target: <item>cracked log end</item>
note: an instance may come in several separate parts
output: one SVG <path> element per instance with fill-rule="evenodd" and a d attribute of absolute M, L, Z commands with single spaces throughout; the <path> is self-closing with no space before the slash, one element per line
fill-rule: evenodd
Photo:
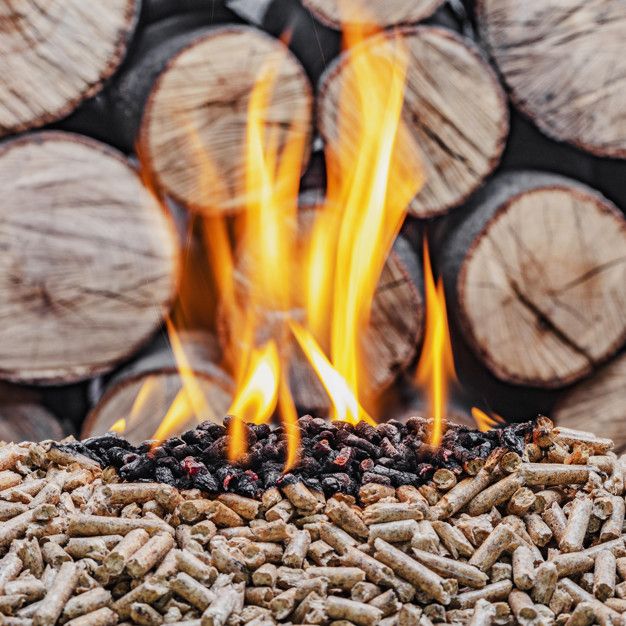
<path fill-rule="evenodd" d="M 626 101 L 623 96 L 626 85 L 626 58 L 623 53 L 626 36 L 626 16 L 623 0 L 561 0 L 555 3 L 547 3 L 543 0 L 479 0 L 477 13 L 480 35 L 509 87 L 514 104 L 535 122 L 543 132 L 558 140 L 567 141 L 596 155 L 626 158 Z"/>
<path fill-rule="evenodd" d="M 439 6 L 443 4 L 443 0 L 369 0 L 365 5 L 360 2 L 348 3 L 337 0 L 303 0 L 303 5 L 308 9 L 323 23 L 334 28 L 339 28 L 347 24 L 385 27 L 416 23 L 432 15 Z"/>
<path fill-rule="evenodd" d="M 177 243 L 173 228 L 161 207 L 142 184 L 138 175 L 119 153 L 93 140 L 62 132 L 41 132 L 5 142 L 0 151 L 0 188 L 2 192 L 0 239 L 0 318 L 0 377 L 18 382 L 68 383 L 103 372 L 134 352 L 157 328 L 174 295 L 178 266 Z"/>
<path fill-rule="evenodd" d="M 488 64 L 470 42 L 441 27 L 403 27 L 395 32 L 410 53 L 403 117 L 417 144 L 424 172 L 425 184 L 410 206 L 411 213 L 419 218 L 443 214 L 460 203 L 474 191 L 494 168 L 499 160 L 508 132 L 508 114 L 504 94 Z M 343 119 L 341 132 L 352 133 L 357 126 L 350 111 L 358 111 L 358 92 L 355 86 L 354 55 L 358 53 L 358 48 L 341 55 L 326 73 L 319 88 L 318 111 L 319 128 L 329 151 L 337 153 L 340 103 Z M 391 35 L 378 35 L 363 42 L 380 58 L 392 58 L 398 48 Z M 348 136 L 344 141 L 356 150 L 360 138 Z M 404 162 L 416 162 L 414 156 L 405 158 Z"/>
<path fill-rule="evenodd" d="M 444 272 L 456 277 L 456 295 L 461 324 L 471 345 L 495 375 L 507 382 L 541 387 L 556 388 L 578 380 L 616 352 L 626 338 L 626 222 L 617 209 L 597 192 L 579 183 L 561 177 L 533 172 L 518 172 L 499 176 L 478 194 L 469 213 L 446 244 Z"/>
<path fill-rule="evenodd" d="M 136 444 L 152 438 L 181 390 L 182 382 L 171 347 L 163 337 L 158 337 L 134 361 L 123 368 L 108 382 L 83 426 L 82 438 L 105 434 L 121 416 L 125 417 L 127 427 L 123 437 Z M 232 397 L 232 381 L 219 366 L 221 355 L 215 338 L 205 333 L 193 331 L 181 331 L 178 336 L 190 367 L 195 374 L 198 388 L 201 392 L 202 406 L 195 412 L 178 405 L 178 415 L 183 417 L 170 434 L 177 435 L 197 424 L 199 420 L 222 420 L 230 405 Z"/>
<path fill-rule="evenodd" d="M 141 154 L 159 187 L 189 208 L 209 213 L 232 212 L 245 206 L 245 141 L 250 95 L 262 72 L 275 72 L 269 104 L 264 114 L 267 126 L 279 129 L 279 152 L 285 147 L 287 141 L 303 141 L 308 159 L 311 135 L 312 91 L 304 70 L 283 43 L 253 28 L 234 26 L 217 28 L 198 38 L 172 58 L 152 89 L 145 111 L 139 135 Z"/>
<path fill-rule="evenodd" d="M 44 2 L 0 2 L 0 136 L 43 125 L 67 115 L 83 100 L 94 95 L 117 68 L 125 54 L 128 41 L 135 25 L 137 10 L 136 0 L 108 0 L 104 2 L 86 3 L 82 0 L 48 0 Z"/>
<path fill-rule="evenodd" d="M 594 375 L 582 381 L 565 393 L 554 408 L 552 415 L 557 425 L 586 430 L 591 428 L 603 436 L 614 440 L 617 453 L 624 452 L 626 448 L 626 426 L 625 422 L 626 412 L 626 353 L 622 352 L 618 357 L 597 371 Z"/>

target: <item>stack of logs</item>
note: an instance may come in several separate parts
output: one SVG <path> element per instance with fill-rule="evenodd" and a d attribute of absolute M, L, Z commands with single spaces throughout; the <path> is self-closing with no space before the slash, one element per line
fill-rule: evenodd
<path fill-rule="evenodd" d="M 396 488 L 374 483 L 361 486 L 357 499 L 341 494 L 328 498 L 298 482 L 268 488 L 258 500 L 226 492 L 211 500 L 196 489 L 183 491 L 162 483 L 123 483 L 113 468 L 102 468 L 85 456 L 68 452 L 52 442 L 0 446 L 0 623 L 4 626 L 114 626 L 118 624 L 144 626 L 225 626 L 291 624 L 346 626 L 428 626 L 438 623 L 478 626 L 548 624 L 579 626 L 623 624 L 626 611 L 626 565 L 624 485 L 626 460 L 613 454 L 611 441 L 585 432 L 553 428 L 548 419 L 539 420 L 522 456 L 500 447 L 478 471 L 457 481 L 453 476 L 418 487 L 406 485 Z"/>
<path fill-rule="evenodd" d="M 136 441 L 149 436 L 181 386 L 168 347 L 151 340 L 176 299 L 187 257 L 194 252 L 178 235 L 188 230 L 188 215 L 235 213 L 245 200 L 245 175 L 241 159 L 248 100 L 260 66 L 270 61 L 279 67 L 267 117 L 279 128 L 290 128 L 312 147 L 317 132 L 331 156 L 338 140 L 338 99 L 348 111 L 354 98 L 353 52 L 339 54 L 339 27 L 350 25 L 394 27 L 366 39 L 375 54 L 385 54 L 387 37 L 399 37 L 410 52 L 404 117 L 418 143 L 427 183 L 410 204 L 408 223 L 381 278 L 368 337 L 374 391 L 381 393 L 410 372 L 420 347 L 423 322 L 420 267 L 421 232 L 428 219 L 436 266 L 446 283 L 459 375 L 477 402 L 514 419 L 552 410 L 560 422 L 581 427 L 593 411 L 620 446 L 624 443 L 626 356 L 618 354 L 626 339 L 626 220 L 604 191 L 624 209 L 626 198 L 618 183 L 626 171 L 618 160 L 626 157 L 626 105 L 622 96 L 624 14 L 621 0 L 599 2 L 480 0 L 466 15 L 458 4 L 432 0 L 375 0 L 356 10 L 340 10 L 338 0 L 230 0 L 208 4 L 197 0 L 111 0 L 87 12 L 80 0 L 53 0 L 44 6 L 0 7 L 0 136 L 7 137 L 0 148 L 1 222 L 0 301 L 0 377 L 13 383 L 45 385 L 42 402 L 51 407 L 60 391 L 49 386 L 76 384 L 77 398 L 86 399 L 86 381 L 104 375 L 90 386 L 91 413 L 86 434 L 103 433 L 119 418 L 138 410 Z M 227 409 L 232 382 L 220 368 L 219 345 L 194 333 L 184 340 L 215 416 Z M 321 390 L 296 371 L 293 376 L 299 408 L 322 413 L 327 403 Z M 325 185 L 319 154 L 314 154 L 304 175 L 303 189 Z M 20 424 L 25 409 L 0 393 L 0 416 Z M 227 193 L 206 185 L 207 155 Z M 161 391 L 138 409 L 138 394 L 148 381 Z M 507 92 L 515 107 L 535 123 L 545 137 L 507 106 Z M 290 49 L 275 36 L 290 31 Z M 133 156 L 134 148 L 142 161 L 141 175 Z M 33 131 L 49 123 L 56 130 Z M 1 437 L 21 438 L 10 430 Z"/>

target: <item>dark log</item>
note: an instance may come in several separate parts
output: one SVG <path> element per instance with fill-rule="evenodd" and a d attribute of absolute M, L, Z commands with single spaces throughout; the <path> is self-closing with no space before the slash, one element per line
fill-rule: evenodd
<path fill-rule="evenodd" d="M 465 211 L 450 221 L 448 238 L 439 246 L 439 268 L 444 277 L 451 312 L 473 350 L 497 377 L 509 383 L 544 388 L 559 388 L 582 378 L 617 351 L 626 338 L 626 319 L 623 314 L 626 301 L 626 221 L 614 206 L 596 191 L 582 184 L 560 176 L 536 172 L 510 172 L 496 177 L 472 199 Z"/>
<path fill-rule="evenodd" d="M 622 0 L 593 0 L 583 3 L 576 0 L 562 0 L 557 3 L 547 3 L 543 0 L 477 0 L 477 17 L 480 35 L 509 87 L 512 102 L 548 135 L 573 144 L 596 155 L 626 158 L 626 102 L 623 97 L 626 62 L 623 52 L 623 44 L 626 33 L 626 16 Z"/>
<path fill-rule="evenodd" d="M 70 383 L 106 371 L 135 352 L 155 332 L 173 299 L 178 277 L 178 239 L 169 218 L 124 157 L 104 144 L 73 134 L 49 131 L 31 134 L 4 142 L 0 151 L 0 188 L 2 192 L 2 227 L 0 231 L 0 292 L 4 294 L 0 306 L 0 314 L 8 322 L 0 326 L 0 377 L 17 382 Z"/>
<path fill-rule="evenodd" d="M 0 136 L 38 127 L 68 115 L 81 102 L 97 93 L 117 68 L 122 60 L 137 20 L 138 4 L 135 0 L 114 0 L 96 3 L 86 11 L 82 0 L 50 0 L 44 4 L 3 2 L 0 8 L 0 66 Z"/>
<path fill-rule="evenodd" d="M 310 85 L 301 66 L 282 43 L 255 29 L 233 26 L 214 29 L 198 38 L 172 58 L 154 86 L 148 101 L 141 126 L 139 146 L 147 168 L 159 188 L 189 208 L 206 212 L 220 213 L 240 210 L 246 202 L 244 150 L 249 98 L 263 68 L 270 65 L 278 70 L 273 91 L 266 113 L 268 122 L 280 128 L 279 148 L 283 148 L 288 138 L 303 137 L 306 155 L 310 146 L 312 97 Z M 185 84 L 185 92 L 181 93 L 181 84 Z M 193 82 L 187 78 L 193 74 Z M 216 170 L 212 177 L 210 169 Z"/>
<path fill-rule="evenodd" d="M 402 38 L 410 53 L 403 119 L 412 132 L 419 150 L 425 176 L 425 184 L 410 206 L 411 213 L 418 217 L 430 217 L 445 213 L 465 200 L 497 165 L 508 131 L 508 114 L 504 94 L 488 64 L 471 42 L 448 30 L 436 27 L 423 26 L 400 28 L 393 35 Z M 358 111 L 358 103 L 355 99 L 354 76 L 352 57 L 359 49 L 343 53 L 322 78 L 318 99 L 318 123 L 328 151 L 333 152 L 337 141 L 339 100 L 347 116 L 350 110 Z M 389 35 L 377 35 L 363 43 L 371 52 L 384 58 L 394 54 Z M 348 137 L 349 145 L 358 146 L 358 137 Z"/>
<path fill-rule="evenodd" d="M 124 436 L 134 444 L 152 438 L 184 385 L 174 353 L 165 336 L 161 335 L 134 360 L 119 371 L 109 381 L 101 381 L 92 386 L 92 399 L 95 403 L 84 424 L 82 436 L 87 437 L 106 433 L 120 418 L 125 420 Z M 204 333 L 184 331 L 178 335 L 186 359 L 194 375 L 199 394 L 192 406 L 200 407 L 203 411 L 197 415 L 192 411 L 182 411 L 178 425 L 167 434 L 176 435 L 205 419 L 221 422 L 231 402 L 232 382 L 228 376 L 219 366 L 221 355 L 214 336 Z"/>

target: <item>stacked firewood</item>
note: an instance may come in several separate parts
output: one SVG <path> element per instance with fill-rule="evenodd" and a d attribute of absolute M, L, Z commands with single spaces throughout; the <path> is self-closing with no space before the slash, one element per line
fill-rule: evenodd
<path fill-rule="evenodd" d="M 552 410 L 559 421 L 581 427 L 591 402 L 619 444 L 626 443 L 621 421 L 624 416 L 624 357 L 614 360 L 626 341 L 626 229 L 623 188 L 626 135 L 622 92 L 624 23 L 622 0 L 581 3 L 576 0 L 445 2 L 441 0 L 374 0 L 344 4 L 335 0 L 110 0 L 87 12 L 79 0 L 51 0 L 41 5 L 0 8 L 0 137 L 0 186 L 2 190 L 0 291 L 11 295 L 0 302 L 1 326 L 0 378 L 16 383 L 47 386 L 40 403 L 58 406 L 55 385 L 73 385 L 81 423 L 88 394 L 92 410 L 84 434 L 101 434 L 134 407 L 147 380 L 162 390 L 138 418 L 137 442 L 150 435 L 181 387 L 174 362 L 161 343 L 149 343 L 178 296 L 181 266 L 199 243 L 193 238 L 180 239 L 176 229 L 187 232 L 189 215 L 234 214 L 245 199 L 245 171 L 242 161 L 247 106 L 260 66 L 269 61 L 278 68 L 268 117 L 277 128 L 290 128 L 314 155 L 303 167 L 303 188 L 314 187 L 323 197 L 325 181 L 319 146 L 331 157 L 336 154 L 339 127 L 351 128 L 350 120 L 338 120 L 339 101 L 344 111 L 359 106 L 354 86 L 355 51 L 340 52 L 340 28 L 357 26 L 374 33 L 364 42 L 375 54 L 386 55 L 388 38 L 397 38 L 409 52 L 404 118 L 419 147 L 426 183 L 409 205 L 410 218 L 381 280 L 371 323 L 374 396 L 410 374 L 422 341 L 423 310 L 419 256 L 423 227 L 429 222 L 435 265 L 445 278 L 460 379 L 476 391 L 475 399 L 508 417 L 529 417 Z M 219 346 L 199 352 L 192 338 L 193 366 L 215 415 L 229 406 L 230 380 L 219 368 Z M 327 403 L 319 386 L 295 374 L 293 388 L 300 409 L 322 412 Z M 5 437 L 17 438 L 26 407 L 0 399 L 0 414 L 16 427 Z M 227 192 L 207 182 L 207 154 Z M 358 137 L 348 136 L 342 154 L 358 146 Z M 213 292 L 203 298 L 217 309 Z"/>
<path fill-rule="evenodd" d="M 50 442 L 10 444 L 0 448 L 0 616 L 0 623 L 9 626 L 113 626 L 118 623 L 142 626 L 219 626 L 291 624 L 346 626 L 428 626 L 434 623 L 485 625 L 530 624 L 589 625 L 621 624 L 626 607 L 626 548 L 623 535 L 625 459 L 612 453 L 612 442 L 585 432 L 554 428 L 548 419 L 538 420 L 521 456 L 503 447 L 493 452 L 478 471 L 459 480 L 435 480 L 421 486 L 362 485 L 356 498 L 340 494 L 328 498 L 299 481 L 267 488 L 258 499 L 225 492 L 212 499 L 198 489 L 182 490 L 159 482 L 121 482 L 116 471 Z"/>

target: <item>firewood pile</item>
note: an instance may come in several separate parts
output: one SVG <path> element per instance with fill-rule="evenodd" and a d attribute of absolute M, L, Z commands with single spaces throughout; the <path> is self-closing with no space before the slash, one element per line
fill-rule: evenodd
<path fill-rule="evenodd" d="M 7 444 L 0 448 L 0 623 L 7 626 L 114 626 L 118 624 L 208 626 L 303 624 L 347 626 L 458 624 L 622 624 L 626 605 L 626 549 L 623 532 L 625 459 L 612 452 L 613 442 L 582 431 L 555 427 L 543 417 L 527 429 L 521 455 L 508 447 L 497 447 L 472 471 L 436 475 L 419 486 L 363 483 L 354 495 L 337 493 L 330 497 L 299 480 L 278 482 L 251 498 L 229 491 L 225 481 L 220 494 L 211 497 L 199 489 L 179 489 L 163 482 L 122 482 L 118 472 L 56 442 Z"/>
<path fill-rule="evenodd" d="M 410 54 L 403 116 L 419 148 L 425 183 L 409 205 L 409 215 L 380 281 L 367 339 L 373 394 L 397 393 L 411 376 L 423 337 L 423 274 L 420 261 L 423 230 L 428 229 L 435 267 L 444 278 L 459 378 L 474 401 L 508 418 L 530 419 L 542 411 L 562 424 L 584 429 L 592 411 L 598 428 L 626 447 L 625 415 L 626 267 L 625 175 L 626 109 L 623 93 L 625 19 L 621 0 L 548 2 L 407 0 L 369 1 L 366 11 L 344 11 L 337 0 L 110 0 L 86 11 L 80 0 L 52 0 L 18 8 L 11 2 L 0 8 L 0 190 L 0 291 L 8 296 L 0 301 L 0 378 L 14 385 L 10 393 L 0 389 L 1 439 L 60 437 L 50 411 L 70 430 L 99 436 L 136 407 L 139 391 L 149 382 L 162 391 L 143 406 L 133 442 L 150 438 L 181 387 L 177 366 L 158 332 L 180 296 L 180 277 L 196 270 L 206 258 L 198 232 L 189 235 L 194 216 L 236 214 L 245 196 L 245 169 L 242 158 L 247 105 L 262 62 L 281 59 L 267 116 L 277 128 L 288 129 L 307 147 L 301 190 L 323 196 L 326 183 L 322 156 L 336 157 L 339 129 L 352 121 L 339 119 L 338 110 L 358 106 L 354 50 L 340 51 L 341 28 L 382 26 L 363 43 L 376 55 L 387 55 L 389 38 L 399 38 Z M 221 370 L 223 343 L 218 311 L 210 310 L 211 338 L 191 334 L 181 338 L 213 415 L 224 415 L 232 397 L 232 373 Z M 299 410 L 325 416 L 324 391 L 294 368 L 291 389 Z M 209 149 L 226 197 L 206 183 L 206 153 Z M 213 293 L 201 294 L 208 307 L 219 308 Z M 284 129 L 279 148 L 289 140 Z"/>

